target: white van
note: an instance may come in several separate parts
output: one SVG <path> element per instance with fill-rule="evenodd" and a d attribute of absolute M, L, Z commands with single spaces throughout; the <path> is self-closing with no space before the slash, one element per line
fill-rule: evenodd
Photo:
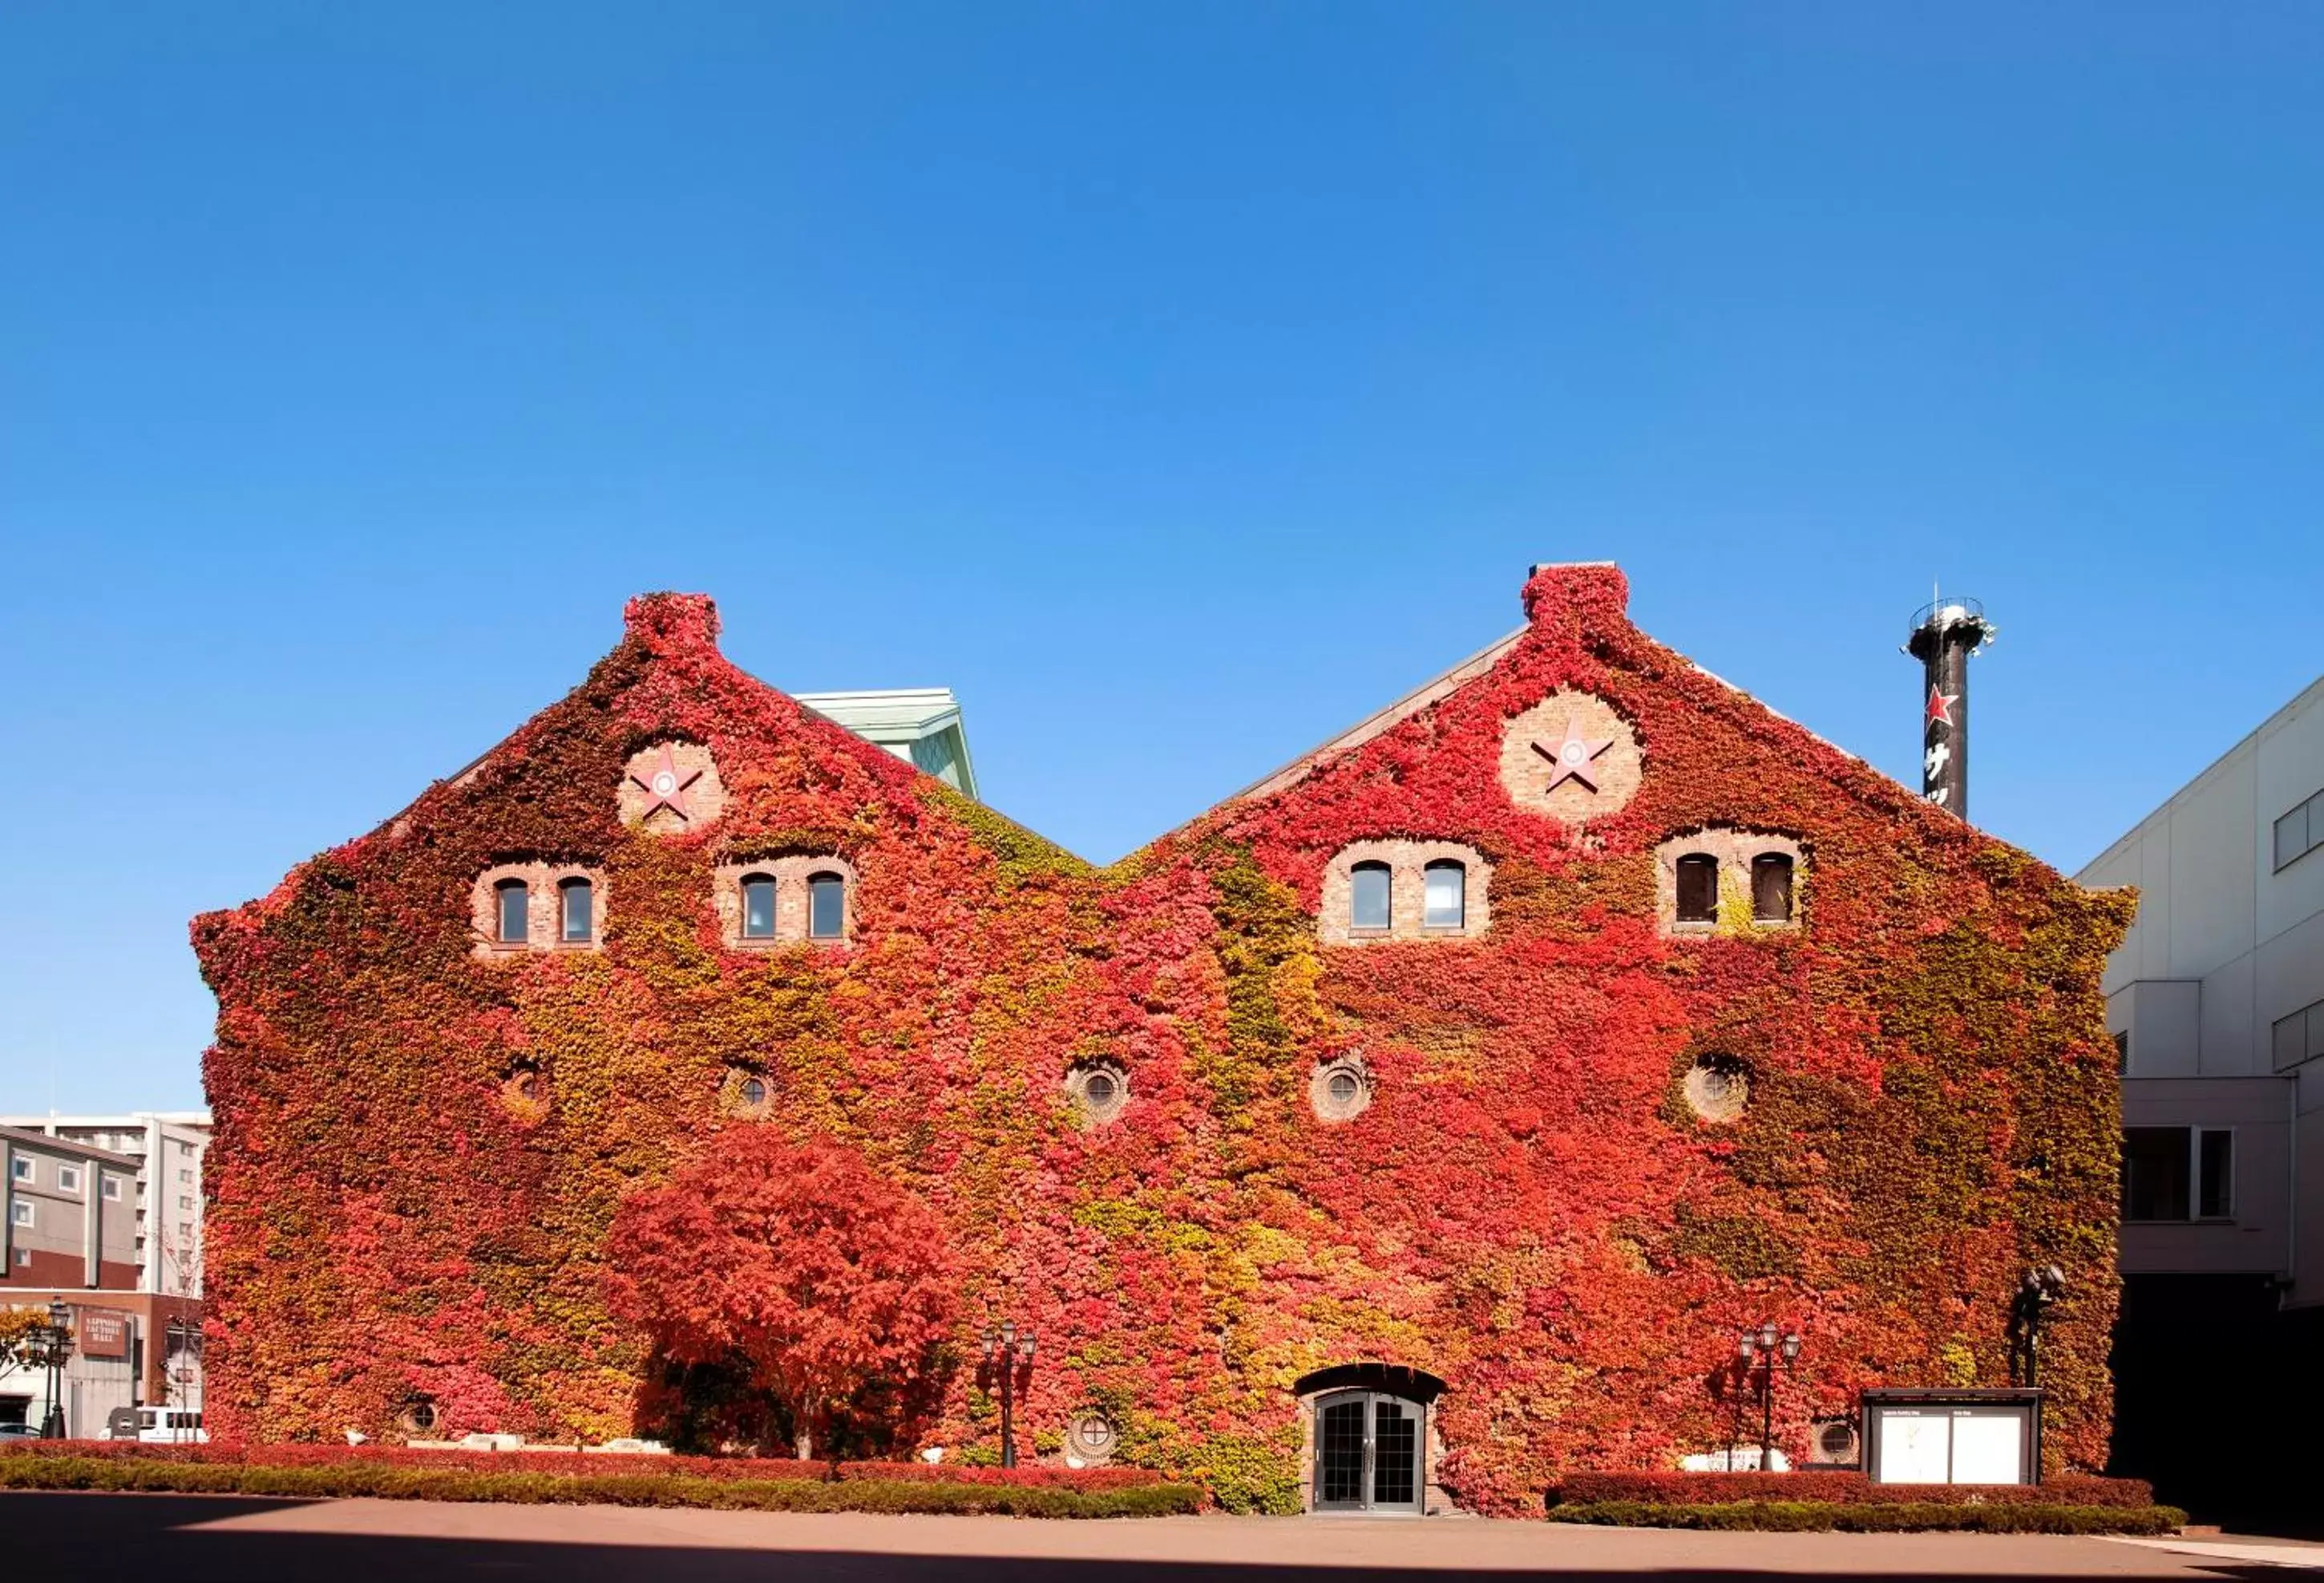
<path fill-rule="evenodd" d="M 135 1409 L 134 1431 L 125 1422 L 127 1413 L 117 1413 L 98 1438 L 109 1440 L 135 1440 L 142 1442 L 182 1443 L 207 1443 L 209 1438 L 202 1422 L 202 1414 L 198 1411 L 181 1408 L 143 1407 Z"/>

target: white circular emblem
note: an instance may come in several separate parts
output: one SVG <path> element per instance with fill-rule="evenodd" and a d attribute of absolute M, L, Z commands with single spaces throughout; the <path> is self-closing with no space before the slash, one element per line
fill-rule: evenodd
<path fill-rule="evenodd" d="M 1578 741 L 1569 741 L 1561 746 L 1561 759 L 1568 765 L 1578 765 L 1585 761 L 1588 756 L 1586 745 Z"/>
<path fill-rule="evenodd" d="M 667 796 L 676 790 L 676 778 L 670 771 L 663 770 L 656 774 L 653 780 L 653 788 L 658 794 Z"/>

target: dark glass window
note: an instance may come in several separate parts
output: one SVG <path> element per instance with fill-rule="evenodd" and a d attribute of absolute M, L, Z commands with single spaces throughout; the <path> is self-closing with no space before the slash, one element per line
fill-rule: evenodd
<path fill-rule="evenodd" d="M 776 880 L 762 873 L 745 876 L 741 884 L 742 905 L 742 936 L 747 939 L 772 939 L 776 932 Z"/>
<path fill-rule="evenodd" d="M 2114 1034 L 2114 1042 L 2117 1055 L 2117 1075 L 2127 1075 L 2130 1058 L 2130 1033 L 2126 1030 Z"/>
<path fill-rule="evenodd" d="M 1788 922 L 1793 916 L 1793 861 L 1787 854 L 1764 853 L 1754 858 L 1751 870 L 1755 921 L 1764 922 Z"/>
<path fill-rule="evenodd" d="M 587 879 L 575 878 L 560 881 L 559 888 L 562 940 L 567 943 L 590 942 L 594 935 L 594 887 Z"/>
<path fill-rule="evenodd" d="M 1388 930 L 1391 923 L 1390 870 L 1385 863 L 1365 862 L 1354 865 L 1351 872 L 1351 906 L 1350 928 L 1356 930 Z"/>
<path fill-rule="evenodd" d="M 1377 1395 L 1374 1399 L 1374 1457 L 1372 1505 L 1380 1507 L 1398 1507 L 1416 1504 L 1419 1416 L 1417 1411 L 1403 1403 Z"/>
<path fill-rule="evenodd" d="M 1428 863 L 1424 871 L 1424 925 L 1432 928 L 1460 928 L 1465 924 L 1465 868 L 1460 861 L 1448 860 Z"/>
<path fill-rule="evenodd" d="M 1102 1109 L 1112 1104 L 1119 1091 L 1117 1081 L 1111 1073 L 1102 1071 L 1089 1072 L 1084 1081 L 1084 1091 L 1088 1105 L 1094 1109 Z"/>
<path fill-rule="evenodd" d="M 529 938 L 529 891 L 525 883 L 519 879 L 504 879 L 496 886 L 498 939 L 503 943 L 523 943 Z"/>
<path fill-rule="evenodd" d="M 2324 1001 L 2319 1001 L 2274 1021 L 2271 1030 L 2273 1062 L 2277 1071 L 2283 1071 L 2309 1060 L 2324 1057 Z"/>
<path fill-rule="evenodd" d="M 1716 918 L 1718 894 L 1718 865 L 1715 858 L 1699 853 L 1681 857 L 1676 863 L 1676 918 L 1683 922 L 1713 922 Z"/>
<path fill-rule="evenodd" d="M 766 1101 L 768 1091 L 765 1082 L 757 1076 L 752 1076 L 744 1079 L 740 1087 L 740 1095 L 744 1104 L 754 1109 Z"/>
<path fill-rule="evenodd" d="M 2318 794 L 2275 820 L 2273 828 L 2274 868 L 2280 870 L 2318 847 L 2324 846 L 2324 793 Z"/>
<path fill-rule="evenodd" d="M 2125 1221 L 2184 1220 L 2190 1217 L 2190 1155 L 2188 1130 L 2183 1127 L 2132 1127 L 2125 1130 L 2121 1164 L 2121 1210 Z"/>
<path fill-rule="evenodd" d="M 844 880 L 839 874 L 819 873 L 809 877 L 809 936 L 817 939 L 840 939 L 844 933 Z"/>
<path fill-rule="evenodd" d="M 2203 1218 L 2228 1218 L 2232 1213 L 2232 1131 L 2222 1129 L 2205 1129 L 2199 1133 L 2198 1172 L 2198 1214 Z"/>

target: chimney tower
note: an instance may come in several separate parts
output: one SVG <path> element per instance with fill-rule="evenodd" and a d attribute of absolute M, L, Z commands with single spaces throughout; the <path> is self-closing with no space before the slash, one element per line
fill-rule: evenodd
<path fill-rule="evenodd" d="M 1923 794 L 1929 802 L 1968 819 L 1969 658 L 1993 640 L 1998 630 L 1985 617 L 1980 602 L 1973 598 L 1938 595 L 1917 613 L 1904 651 L 1923 661 L 1924 676 L 1923 704 Z"/>

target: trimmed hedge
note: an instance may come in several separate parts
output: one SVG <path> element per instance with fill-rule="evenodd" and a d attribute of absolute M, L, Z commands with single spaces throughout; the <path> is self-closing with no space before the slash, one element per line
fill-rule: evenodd
<path fill-rule="evenodd" d="M 1913 1532 L 2157 1535 L 2183 1527 L 2188 1514 L 2173 1507 L 2008 1502 L 1979 1505 L 1933 1502 L 1858 1504 L 1822 1501 L 1746 1500 L 1719 1504 L 1684 1505 L 1646 1501 L 1603 1501 L 1551 1506 L 1547 1514 L 1551 1521 L 1579 1523 L 1724 1531 L 1885 1532 Z"/>
<path fill-rule="evenodd" d="M 576 1477 L 691 1477 L 723 1481 L 936 1483 L 1100 1492 L 1161 1484 L 1163 1476 L 1148 1468 L 1113 1467 L 1076 1469 L 1048 1464 L 1010 1468 L 917 1462 L 847 1461 L 839 1463 L 787 1459 L 687 1457 L 639 1453 L 586 1453 L 542 1447 L 504 1451 L 418 1450 L 398 1446 L 290 1443 L 257 1446 L 80 1440 L 0 1445 L 0 1457 L 40 1456 L 237 1467 L 337 1468 L 357 1465 L 449 1469 L 487 1474 L 535 1473 Z"/>
<path fill-rule="evenodd" d="M 561 1504 L 798 1512 L 853 1512 L 982 1514 L 1067 1518 L 1137 1517 L 1191 1513 L 1200 1508 L 1201 1492 L 1193 1486 L 1158 1483 L 1094 1491 L 1035 1486 L 934 1481 L 705 1478 L 686 1474 L 564 1474 L 533 1471 L 479 1471 L 349 1459 L 337 1465 L 287 1466 L 190 1459 L 12 1453 L 0 1456 L 0 1489 L 206 1493 L 299 1498 L 379 1498 L 536 1505 Z"/>
<path fill-rule="evenodd" d="M 1964 1505 L 2022 1505 L 2089 1507 L 2145 1508 L 2153 1505 L 2153 1487 L 2146 1480 L 2071 1474 L 2048 1479 L 2037 1486 L 1931 1486 L 1876 1484 L 1859 1470 L 1809 1469 L 1792 1472 L 1688 1473 L 1649 1471 L 1578 1473 L 1568 1475 L 1547 1493 L 1550 1505 L 1631 1504 L 1718 1506 L 1740 1501 L 1794 1504 Z"/>

